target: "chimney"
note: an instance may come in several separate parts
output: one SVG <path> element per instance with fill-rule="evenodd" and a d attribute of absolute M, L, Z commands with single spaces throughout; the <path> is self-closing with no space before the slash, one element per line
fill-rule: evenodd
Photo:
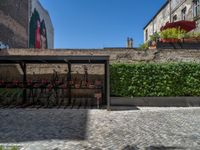
<path fill-rule="evenodd" d="M 127 48 L 133 48 L 133 39 L 128 37 L 127 40 Z"/>

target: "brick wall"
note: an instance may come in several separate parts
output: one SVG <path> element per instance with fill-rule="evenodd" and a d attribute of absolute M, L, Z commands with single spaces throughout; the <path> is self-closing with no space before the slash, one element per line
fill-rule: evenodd
<path fill-rule="evenodd" d="M 28 0 L 1 0 L 0 3 L 0 41 L 4 43 L 9 45 L 9 47 L 14 48 L 26 48 L 28 45 Z"/>

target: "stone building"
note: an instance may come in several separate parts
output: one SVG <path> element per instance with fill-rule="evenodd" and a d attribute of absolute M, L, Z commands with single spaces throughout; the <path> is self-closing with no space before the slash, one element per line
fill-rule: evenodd
<path fill-rule="evenodd" d="M 0 42 L 4 45 L 8 45 L 9 48 L 54 48 L 54 32 L 53 25 L 51 21 L 51 19 L 48 13 L 42 6 L 38 0 L 0 0 Z"/>
<path fill-rule="evenodd" d="M 196 23 L 196 29 L 193 30 L 199 32 L 200 32 L 200 0 L 167 0 L 160 9 L 146 25 L 144 28 L 144 42 L 147 42 L 149 39 L 150 35 L 152 35 L 156 32 L 159 32 L 162 26 L 163 26 L 167 23 L 179 21 L 184 20 L 191 21 L 195 21 Z"/>

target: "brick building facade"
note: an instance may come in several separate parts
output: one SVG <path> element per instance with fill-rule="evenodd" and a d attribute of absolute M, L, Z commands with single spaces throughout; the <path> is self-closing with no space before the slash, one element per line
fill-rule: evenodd
<path fill-rule="evenodd" d="M 41 37 L 39 40 L 43 38 L 46 43 L 47 44 L 41 48 L 47 47 L 45 48 L 53 48 L 54 46 L 54 32 L 53 25 L 51 21 L 50 17 L 47 11 L 43 8 L 38 0 L 0 0 L 0 42 L 4 44 L 9 46 L 9 48 L 27 48 L 31 47 L 30 44 L 30 37 L 32 37 L 32 41 L 33 45 L 32 48 L 35 48 L 35 39 L 36 35 L 32 34 L 31 33 L 31 25 L 35 21 L 31 21 L 34 11 L 37 11 L 40 19 L 41 24 L 45 28 L 46 32 L 45 36 L 42 37 L 42 30 L 37 30 L 40 32 L 38 32 Z M 35 33 L 36 27 L 32 29 L 32 33 Z M 39 45 L 42 45 L 42 39 L 40 43 L 39 41 Z"/>

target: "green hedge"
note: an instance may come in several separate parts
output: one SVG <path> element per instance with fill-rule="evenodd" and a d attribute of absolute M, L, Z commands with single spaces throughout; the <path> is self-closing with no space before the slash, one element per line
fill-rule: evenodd
<path fill-rule="evenodd" d="M 153 64 L 115 64 L 111 65 L 110 69 L 111 75 L 111 95 L 114 96 L 145 97 L 146 96 L 152 97 L 153 96 L 200 96 L 200 64 L 194 63 L 179 63 L 161 64 L 157 64 L 151 63 Z"/>

